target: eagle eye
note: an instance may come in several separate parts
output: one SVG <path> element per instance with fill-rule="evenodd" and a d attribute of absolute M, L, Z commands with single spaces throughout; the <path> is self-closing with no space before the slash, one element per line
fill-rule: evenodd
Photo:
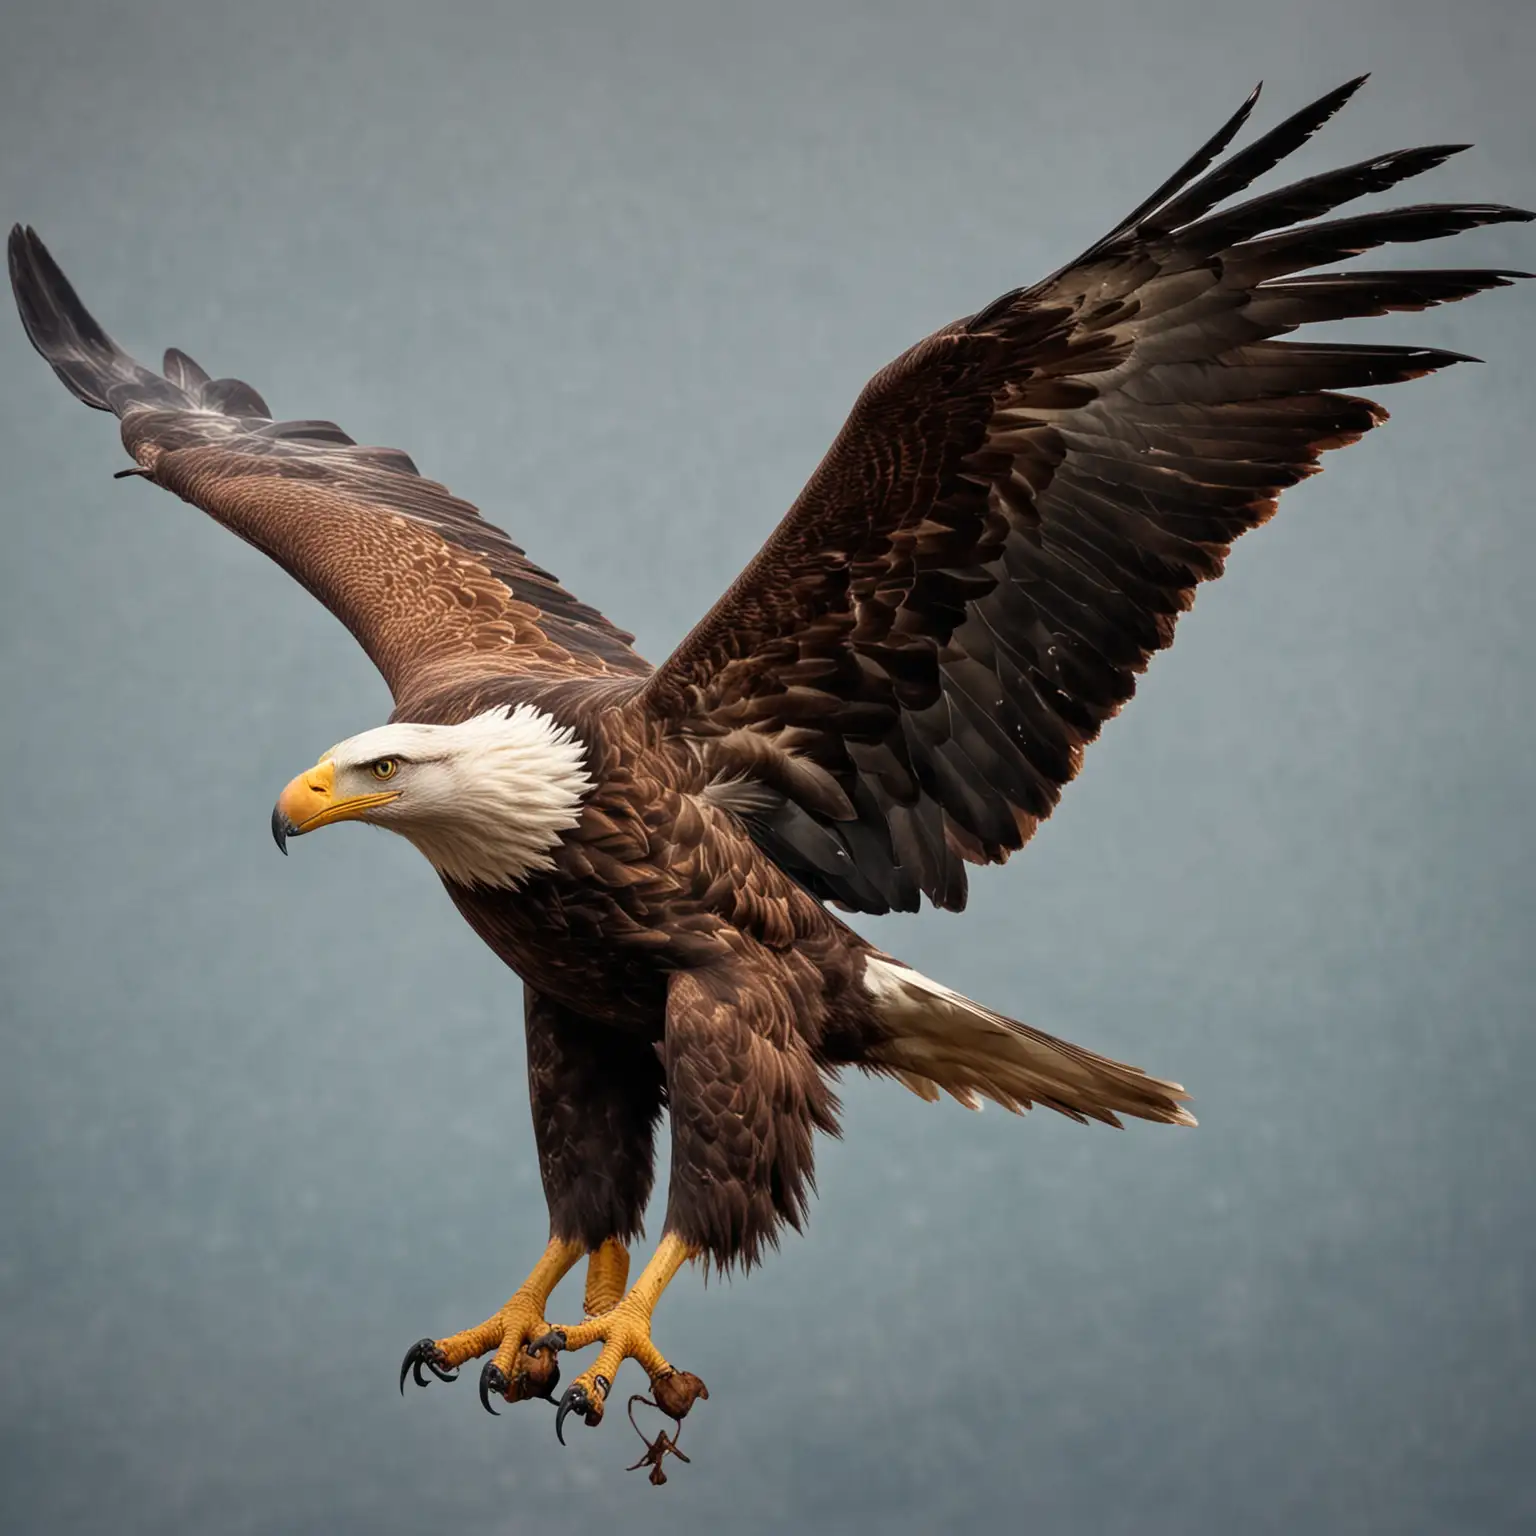
<path fill-rule="evenodd" d="M 372 762 L 369 767 L 372 776 L 379 780 L 387 780 L 395 776 L 399 766 L 397 758 L 385 757 Z"/>

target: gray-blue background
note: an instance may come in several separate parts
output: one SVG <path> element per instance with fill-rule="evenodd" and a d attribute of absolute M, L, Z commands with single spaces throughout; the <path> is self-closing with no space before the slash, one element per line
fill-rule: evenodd
<path fill-rule="evenodd" d="M 658 1318 L 660 1344 L 713 1389 L 683 1440 L 696 1459 L 658 1493 L 620 1470 L 638 1446 L 620 1415 L 560 1452 L 544 1407 L 482 1415 L 472 1381 L 397 1398 L 394 1366 L 409 1341 L 481 1318 L 519 1279 L 544 1237 L 524 1094 L 518 987 L 452 914 L 428 868 L 404 842 L 343 828 L 277 858 L 265 824 L 277 788 L 332 741 L 384 718 L 386 691 L 335 621 L 253 552 L 152 487 L 107 479 L 123 462 L 111 423 L 71 402 L 0 315 L 0 1010 L 0 1526 L 9 1533 L 675 1529 L 924 1532 L 995 1524 L 1046 1532 L 1489 1532 L 1533 1529 L 1533 978 L 1531 344 L 1536 293 L 1503 293 L 1432 315 L 1359 327 L 1477 352 L 1490 363 L 1388 393 L 1395 422 L 1286 499 L 1278 521 L 1244 544 L 1027 854 L 976 881 L 971 911 L 879 924 L 883 943 L 995 1005 L 1191 1085 L 1202 1129 L 1108 1131 L 926 1106 L 889 1086 L 848 1082 L 845 1142 L 824 1148 L 813 1229 L 745 1283 L 677 1285 Z M 1421 184 L 1425 196 L 1536 202 L 1535 10 L 1514 0 L 1091 0 L 926 6 L 371 4 L 53 1 L 11 7 L 0 43 L 0 217 L 37 223 L 110 331 L 149 359 L 168 343 L 256 384 L 283 414 L 333 416 L 362 439 L 403 445 L 663 657 L 789 504 L 868 373 L 928 329 L 1067 259 L 1140 198 L 1265 75 L 1264 122 L 1363 68 L 1378 77 L 1298 171 L 1416 142 L 1475 139 L 1480 148 Z M 1514 227 L 1399 258 L 1536 266 L 1536 237 Z"/>

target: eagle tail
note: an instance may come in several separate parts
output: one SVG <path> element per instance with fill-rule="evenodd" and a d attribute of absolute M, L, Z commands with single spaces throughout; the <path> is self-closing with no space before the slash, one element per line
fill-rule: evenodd
<path fill-rule="evenodd" d="M 1193 1125 L 1197 1122 L 1181 1102 L 1189 1097 L 1181 1085 L 1149 1076 L 1136 1067 L 1108 1059 L 990 1010 L 888 956 L 870 953 L 862 980 L 889 1035 L 867 1054 L 866 1066 L 890 1074 L 923 1099 L 936 1101 L 942 1088 L 968 1107 L 978 1109 L 984 1096 L 1017 1113 L 1038 1104 L 1085 1123 L 1092 1120 L 1119 1127 L 1121 1114 L 1169 1124 Z"/>

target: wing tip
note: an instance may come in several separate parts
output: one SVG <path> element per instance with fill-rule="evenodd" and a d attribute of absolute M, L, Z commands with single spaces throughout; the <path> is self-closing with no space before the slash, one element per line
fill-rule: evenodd
<path fill-rule="evenodd" d="M 1371 80 L 1372 72 L 1367 71 L 1345 81 L 1302 109 L 1303 112 L 1315 111 L 1321 114 L 1318 120 L 1319 127 L 1330 119 L 1350 101 Z"/>
<path fill-rule="evenodd" d="M 17 224 L 12 228 L 8 242 L 8 269 L 18 313 L 29 341 L 73 395 L 92 408 L 113 412 L 113 387 L 132 381 L 157 380 L 114 343 L 87 309 L 34 227 Z"/>
<path fill-rule="evenodd" d="M 8 259 L 12 273 L 16 272 L 18 263 L 34 243 L 42 244 L 34 227 L 17 221 L 11 226 L 8 237 Z"/>
<path fill-rule="evenodd" d="M 1469 214 L 1480 215 L 1480 224 L 1517 223 L 1527 223 L 1536 220 L 1536 211 L 1513 205 L 1492 203 L 1459 205 Z"/>
<path fill-rule="evenodd" d="M 141 365 L 109 336 L 83 302 L 34 227 L 16 223 L 8 238 L 8 267 L 15 303 L 28 339 L 66 388 L 85 405 L 120 416 L 140 406 L 183 408 L 191 403 L 187 392 L 179 383 Z"/>
<path fill-rule="evenodd" d="M 1245 97 L 1223 126 L 1223 131 L 1232 137 L 1246 121 L 1259 101 L 1265 89 L 1265 80 L 1261 76 L 1255 82 Z"/>
<path fill-rule="evenodd" d="M 1215 164 L 1247 124 L 1264 88 L 1262 77 L 1237 110 L 1181 167 L 1078 260 L 1085 261 L 1133 230 L 1154 226 L 1164 231 L 1185 220 L 1171 216 L 1170 209 L 1185 202 L 1214 181 L 1224 189 L 1189 215 L 1196 219 L 1286 156 L 1333 118 L 1370 78 L 1369 71 L 1344 82 L 1306 105 L 1220 164 Z M 1234 185 L 1226 185 L 1235 169 L 1257 159 L 1256 163 Z M 1282 147 L 1265 162 L 1264 154 L 1278 144 Z"/>
<path fill-rule="evenodd" d="M 1484 364 L 1485 359 L 1475 355 L 1446 349 L 1425 348 L 1420 350 L 1420 358 L 1424 365 L 1424 373 L 1431 372 L 1463 363 Z"/>

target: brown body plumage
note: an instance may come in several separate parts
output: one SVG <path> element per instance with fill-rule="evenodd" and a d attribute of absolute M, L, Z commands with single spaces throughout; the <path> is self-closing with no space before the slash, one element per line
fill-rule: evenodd
<path fill-rule="evenodd" d="M 668 1373 L 639 1322 L 685 1252 L 748 1264 L 807 1208 L 814 1133 L 837 1127 L 832 1078 L 846 1064 L 892 1075 L 920 1094 L 1044 1104 L 1081 1119 L 1187 1121 L 1179 1089 L 995 1015 L 887 958 L 840 922 L 827 903 L 867 913 L 965 905 L 966 865 L 1000 862 L 1025 843 L 1204 581 L 1220 575 L 1231 541 L 1273 514 L 1278 493 L 1384 418 L 1379 406 L 1338 390 L 1410 379 L 1461 360 L 1442 350 L 1275 340 L 1299 325 L 1458 300 L 1520 274 L 1437 270 L 1297 275 L 1384 244 L 1418 241 L 1530 215 L 1493 204 L 1424 205 L 1322 221 L 1334 208 L 1442 163 L 1453 145 L 1389 154 L 1218 210 L 1312 134 L 1359 82 L 1327 96 L 1209 171 L 1250 111 L 1252 100 L 1152 197 L 1074 263 L 937 332 L 876 375 L 794 507 L 738 581 L 658 670 L 639 659 L 625 634 L 533 566 L 510 540 L 394 450 L 362 448 L 329 422 L 277 422 L 249 385 L 210 377 L 177 351 L 155 375 L 105 337 L 33 233 L 13 232 L 10 272 L 28 335 L 78 398 L 117 413 L 138 473 L 193 502 L 277 560 L 345 622 L 392 686 L 398 723 L 494 734 L 514 714 L 561 759 L 547 835 L 509 875 L 443 875 L 465 920 L 525 980 L 531 1099 L 554 1242 L 528 1286 L 481 1329 L 420 1347 L 415 1362 L 444 1373 L 468 1355 L 497 1348 L 481 1388 L 518 1396 L 549 1286 L 584 1251 L 605 1255 L 636 1234 L 651 1185 L 653 1132 L 665 1106 L 674 1133 L 666 1247 L 613 1332 L 660 1382 Z M 375 743 L 329 757 L 280 802 L 279 837 L 333 819 L 406 817 L 410 792 L 387 789 L 340 803 L 336 784 L 415 765 Z M 587 1373 L 576 1406 L 600 1416 L 608 1377 Z M 612 1291 L 610 1265 L 588 1295 Z"/>

